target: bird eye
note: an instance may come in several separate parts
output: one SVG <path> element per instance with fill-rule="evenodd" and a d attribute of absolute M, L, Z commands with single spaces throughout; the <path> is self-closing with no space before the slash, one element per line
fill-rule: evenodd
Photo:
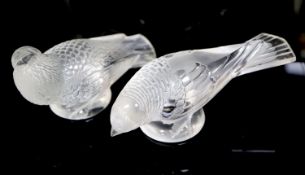
<path fill-rule="evenodd" d="M 18 60 L 17 65 L 23 65 L 28 63 L 28 62 L 34 54 L 32 53 L 24 57 L 19 61 Z"/>
<path fill-rule="evenodd" d="M 176 107 L 177 106 L 172 105 L 172 104 L 168 105 L 165 105 L 162 110 L 162 116 L 166 118 L 170 117 L 172 113 Z"/>

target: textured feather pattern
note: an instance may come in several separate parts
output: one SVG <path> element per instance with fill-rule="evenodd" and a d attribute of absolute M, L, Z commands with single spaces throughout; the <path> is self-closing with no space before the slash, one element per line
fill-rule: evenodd
<path fill-rule="evenodd" d="M 163 106 L 164 102 L 170 95 L 170 86 L 171 82 L 170 69 L 166 59 L 162 59 L 160 58 L 149 63 L 145 66 L 139 71 L 133 77 L 125 87 L 121 93 L 122 96 L 126 96 L 136 101 L 142 109 L 148 114 L 154 114 L 159 113 Z"/>
<path fill-rule="evenodd" d="M 135 75 L 124 88 L 121 93 L 122 96 L 126 96 L 136 101 L 142 109 L 148 116 L 152 120 L 162 120 L 164 122 L 177 119 L 189 114 L 195 110 L 198 110 L 196 106 L 203 103 L 206 95 L 208 95 L 214 84 L 210 78 L 210 72 L 206 66 L 199 63 L 193 62 L 193 68 L 189 71 L 173 69 L 169 63 L 169 59 L 165 57 L 162 57 L 153 61 L 145 66 L 139 71 Z"/>
<path fill-rule="evenodd" d="M 99 93 L 99 88 L 101 88 L 103 83 L 101 80 L 107 81 L 105 79 L 108 74 L 106 73 L 107 69 L 103 69 L 107 63 L 111 62 L 106 59 L 105 52 L 103 53 L 104 49 L 95 45 L 91 44 L 89 40 L 81 39 L 74 40 L 67 41 L 57 45 L 45 52 L 46 55 L 50 55 L 56 59 L 60 59 L 64 66 L 63 77 L 65 85 L 63 87 L 59 100 L 62 105 L 69 108 L 77 104 L 81 104 L 87 101 L 94 96 Z"/>

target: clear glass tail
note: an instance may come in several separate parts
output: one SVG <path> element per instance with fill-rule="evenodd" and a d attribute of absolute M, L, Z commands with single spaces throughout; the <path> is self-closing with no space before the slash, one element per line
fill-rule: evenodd
<path fill-rule="evenodd" d="M 257 46 L 255 48 L 246 60 L 246 64 L 238 73 L 238 75 L 241 75 L 261 70 L 278 66 L 293 62 L 296 60 L 295 54 L 286 40 L 280 37 L 273 35 L 265 33 L 262 33 L 247 42 L 248 46 L 252 44 L 257 42 Z"/>

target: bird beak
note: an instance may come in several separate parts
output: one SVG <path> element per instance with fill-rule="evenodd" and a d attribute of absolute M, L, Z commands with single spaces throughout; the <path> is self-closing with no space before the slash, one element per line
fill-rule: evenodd
<path fill-rule="evenodd" d="M 118 135 L 120 134 L 122 133 L 120 133 L 114 129 L 112 128 L 111 127 L 111 132 L 110 136 L 113 137 Z"/>

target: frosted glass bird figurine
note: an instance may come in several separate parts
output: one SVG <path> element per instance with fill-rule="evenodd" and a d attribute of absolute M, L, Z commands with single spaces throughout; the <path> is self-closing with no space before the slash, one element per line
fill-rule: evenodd
<path fill-rule="evenodd" d="M 39 105 L 50 105 L 51 110 L 56 114 L 61 117 L 74 120 L 86 119 L 95 115 L 101 111 L 109 104 L 111 97 L 111 93 L 110 86 L 130 68 L 140 67 L 155 58 L 155 51 L 149 40 L 140 34 L 129 36 L 122 34 L 115 34 L 113 35 L 105 36 L 87 39 L 76 39 L 64 42 L 57 45 L 42 53 L 38 49 L 28 46 L 21 47 L 14 52 L 12 56 L 12 63 L 14 70 L 13 75 L 16 86 L 24 98 L 33 103 Z"/>
<path fill-rule="evenodd" d="M 210 101 L 229 81 L 238 76 L 248 73 L 289 63 L 295 61 L 295 55 L 287 42 L 282 38 L 269 34 L 263 33 L 244 43 L 208 49 L 183 51 L 163 56 L 145 65 L 133 76 L 120 93 L 112 107 L 111 114 L 112 136 L 131 131 L 139 127 L 146 135 L 155 140 L 168 143 L 181 142 L 189 139 L 196 135 L 203 127 L 205 120 L 205 116 L 202 107 Z"/>

